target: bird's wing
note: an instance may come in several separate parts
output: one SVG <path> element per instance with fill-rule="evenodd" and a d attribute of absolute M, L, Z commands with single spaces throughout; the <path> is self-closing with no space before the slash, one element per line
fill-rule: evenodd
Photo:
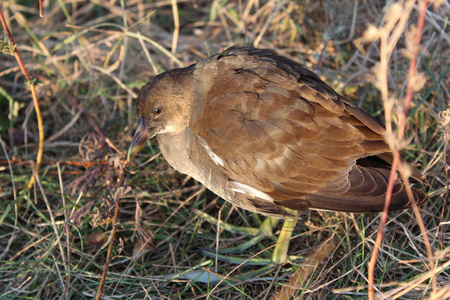
<path fill-rule="evenodd" d="M 370 200 L 372 196 L 378 197 L 381 189 L 386 190 L 386 182 L 373 179 L 372 171 L 364 173 L 365 167 L 355 167 L 357 159 L 390 151 L 383 138 L 384 128 L 370 116 L 337 94 L 314 74 L 288 59 L 277 56 L 271 51 L 244 49 L 231 49 L 197 66 L 197 75 L 208 74 L 209 78 L 197 84 L 203 85 L 198 97 L 205 97 L 203 106 L 191 122 L 192 130 L 222 165 L 226 175 L 231 180 L 265 193 L 283 205 L 295 209 L 322 208 L 320 202 L 328 200 L 323 195 L 340 199 L 356 192 L 361 201 Z M 317 195 L 308 199 L 309 195 Z"/>

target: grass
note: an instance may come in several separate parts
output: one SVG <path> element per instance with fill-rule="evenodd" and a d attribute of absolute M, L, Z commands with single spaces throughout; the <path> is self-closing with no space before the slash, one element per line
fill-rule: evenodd
<path fill-rule="evenodd" d="M 134 100 L 139 88 L 157 73 L 182 65 L 189 65 L 231 45 L 251 44 L 274 49 L 314 70 L 335 89 L 379 119 L 385 121 L 383 101 L 372 68 L 381 58 L 379 41 L 361 40 L 369 23 L 381 28 L 386 12 L 379 1 L 175 1 L 148 1 L 107 2 L 103 1 L 80 2 L 62 1 L 44 1 L 44 17 L 40 18 L 34 1 L 4 1 L 0 6 L 26 68 L 35 82 L 44 128 L 45 140 L 42 164 L 32 188 L 28 188 L 38 147 L 39 133 L 30 93 L 14 57 L 3 53 L 0 57 L 0 182 L 0 295 L 6 299 L 90 299 L 96 295 L 107 257 L 108 243 L 114 224 L 116 228 L 103 294 L 105 298 L 142 299 L 269 299 L 286 283 L 298 266 L 285 265 L 255 280 L 231 285 L 216 285 L 214 273 L 232 278 L 257 268 L 229 264 L 203 257 L 198 251 L 237 245 L 248 238 L 224 230 L 198 216 L 194 210 L 204 211 L 234 225 L 255 226 L 262 220 L 250 213 L 231 206 L 193 180 L 173 171 L 161 155 L 154 140 L 136 157 L 141 164 L 130 167 L 123 163 L 136 123 Z M 432 283 L 426 247 L 413 210 L 390 213 L 375 267 L 375 286 L 378 297 L 406 299 L 446 299 L 450 293 L 448 178 L 448 127 L 439 125 L 444 111 L 449 108 L 449 66 L 448 3 L 434 9 L 430 4 L 426 16 L 417 69 L 427 79 L 422 88 L 414 94 L 405 130 L 403 156 L 420 170 L 430 184 L 425 188 L 431 199 L 420 211 L 432 251 L 437 289 L 432 294 Z M 367 299 L 368 265 L 373 250 L 380 219 L 379 214 L 353 214 L 307 211 L 302 214 L 290 245 L 289 254 L 306 257 L 328 237 L 335 234 L 340 244 L 295 293 L 295 297 L 305 299 Z M 392 51 L 387 70 L 389 95 L 401 104 L 406 92 L 409 61 L 405 48 L 409 45 L 406 27 Z M 268 238 L 249 250 L 244 257 L 251 257 L 274 244 Z M 415 24 L 419 13 L 413 8 L 406 24 Z M 399 129 L 396 105 L 392 114 L 393 130 Z M 113 222 L 116 205 L 120 208 L 117 221 Z M 209 278 L 202 271 L 210 269 Z"/>

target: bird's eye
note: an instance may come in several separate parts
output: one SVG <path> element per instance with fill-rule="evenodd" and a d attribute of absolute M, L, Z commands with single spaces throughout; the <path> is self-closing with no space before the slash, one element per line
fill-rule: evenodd
<path fill-rule="evenodd" d="M 154 115 L 156 115 L 156 116 L 161 114 L 162 112 L 162 108 L 156 108 L 154 111 Z"/>

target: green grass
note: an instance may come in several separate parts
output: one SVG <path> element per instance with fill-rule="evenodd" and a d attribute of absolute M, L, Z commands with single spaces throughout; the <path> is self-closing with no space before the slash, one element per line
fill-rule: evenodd
<path fill-rule="evenodd" d="M 174 25 L 172 1 L 136 1 L 121 8 L 120 2 L 77 2 L 62 0 L 45 2 L 44 18 L 39 18 L 35 3 L 7 1 L 0 8 L 7 20 L 26 68 L 37 81 L 37 91 L 47 140 L 37 185 L 28 189 L 36 153 L 38 137 L 37 123 L 29 90 L 13 56 L 0 54 L 0 182 L 0 298 L 5 299 L 92 299 L 96 294 L 106 259 L 112 218 L 116 201 L 120 207 L 110 266 L 104 287 L 104 298 L 138 299 L 270 299 L 300 266 L 285 265 L 253 281 L 221 286 L 206 280 L 205 269 L 221 276 L 237 277 L 258 267 L 233 265 L 203 257 L 199 250 L 235 246 L 249 238 L 225 231 L 197 215 L 194 210 L 200 210 L 231 224 L 241 226 L 258 226 L 258 218 L 225 202 L 193 180 L 172 170 L 159 152 L 155 139 L 137 155 L 138 166 L 125 166 L 124 158 L 136 124 L 134 99 L 140 87 L 158 72 L 193 63 L 228 46 L 259 42 L 258 47 L 272 48 L 312 69 L 318 68 L 321 77 L 344 95 L 381 120 L 384 116 L 380 93 L 375 87 L 371 69 L 379 59 L 379 46 L 377 42 L 363 44 L 364 54 L 355 45 L 355 40 L 363 35 L 367 22 L 380 26 L 384 7 L 377 1 L 358 2 L 355 18 L 353 12 L 355 1 L 286 1 L 277 8 L 278 1 L 258 1 L 251 7 L 244 1 L 177 1 L 180 30 L 176 51 L 171 54 Z M 376 287 L 390 298 L 410 286 L 415 286 L 399 299 L 443 299 L 450 294 L 449 237 L 448 223 L 450 211 L 445 200 L 449 180 L 444 168 L 443 154 L 449 150 L 437 115 L 448 107 L 449 65 L 447 14 L 442 7 L 436 11 L 429 10 L 421 44 L 426 46 L 426 54 L 420 56 L 418 69 L 427 79 L 423 88 L 414 96 L 405 135 L 410 144 L 403 151 L 404 157 L 422 171 L 430 185 L 425 188 L 432 198 L 420 211 L 429 237 L 436 268 L 444 267 L 436 276 L 438 286 L 445 294 L 431 296 L 431 280 L 413 281 L 429 272 L 425 243 L 412 211 L 391 213 L 375 269 Z M 301 215 L 288 251 L 292 255 L 306 257 L 331 234 L 338 236 L 340 243 L 331 256 L 320 265 L 296 294 L 297 299 L 367 299 L 367 271 L 379 223 L 378 214 L 359 215 L 308 211 Z M 389 64 L 389 88 L 391 96 L 401 100 L 404 95 L 409 62 L 401 50 L 406 46 L 403 34 Z M 243 257 L 248 258 L 273 245 L 273 240 L 266 239 L 246 252 Z M 122 186 L 132 187 L 123 197 L 114 194 Z M 409 21 L 415 25 L 418 12 L 413 11 Z"/>

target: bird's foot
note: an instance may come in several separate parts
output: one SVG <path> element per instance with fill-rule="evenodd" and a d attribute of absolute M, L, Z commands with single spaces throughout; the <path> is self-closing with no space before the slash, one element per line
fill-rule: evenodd
<path fill-rule="evenodd" d="M 204 255 L 211 258 L 216 258 L 221 261 L 241 265 L 263 265 L 264 267 L 255 271 L 245 275 L 246 279 L 254 278 L 271 270 L 281 264 L 299 260 L 301 257 L 287 255 L 290 237 L 297 220 L 285 220 L 277 241 L 273 231 L 279 220 L 279 219 L 269 217 L 264 220 L 259 228 L 235 226 L 221 221 L 219 226 L 228 231 L 245 235 L 254 236 L 244 243 L 235 247 L 219 249 L 215 251 L 207 250 L 201 250 Z M 264 258 L 256 257 L 245 258 L 227 255 L 230 254 L 242 253 L 254 245 L 258 245 L 261 250 L 257 255 L 261 254 Z M 208 221 L 215 224 L 219 224 L 217 219 L 201 211 L 196 211 L 197 214 Z M 261 243 L 262 239 L 271 238 L 277 243 L 273 246 L 268 248 Z"/>

